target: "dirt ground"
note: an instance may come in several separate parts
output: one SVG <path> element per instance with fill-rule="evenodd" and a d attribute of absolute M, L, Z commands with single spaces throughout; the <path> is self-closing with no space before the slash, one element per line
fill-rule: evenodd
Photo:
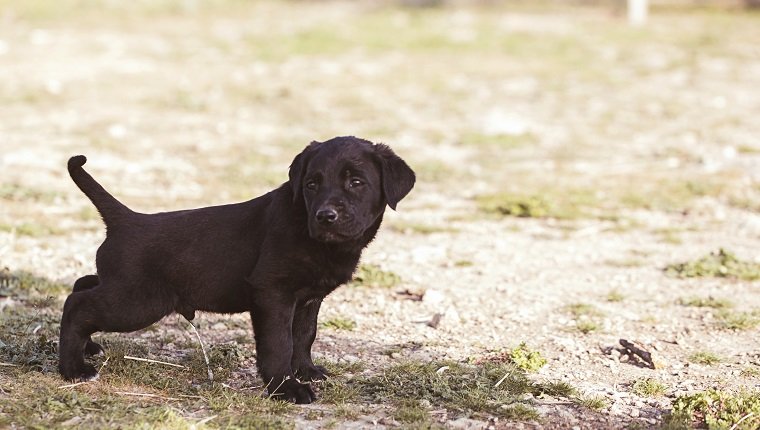
<path fill-rule="evenodd" d="M 433 421 L 450 428 L 652 428 L 660 426 L 675 397 L 708 389 L 760 389 L 760 339 L 756 323 L 730 328 L 721 309 L 695 305 L 695 298 L 723 300 L 732 314 L 754 319 L 760 310 L 760 282 L 727 277 L 681 278 L 664 273 L 666 265 L 696 260 L 723 247 L 745 261 L 760 263 L 760 49 L 760 15 L 720 10 L 655 10 L 647 27 L 631 28 L 613 10 L 604 8 L 464 6 L 423 9 L 357 2 L 138 2 L 128 6 L 110 2 L 0 2 L 0 266 L 70 285 L 77 277 L 94 272 L 94 254 L 105 234 L 97 215 L 67 176 L 64 165 L 71 154 L 87 154 L 89 172 L 132 209 L 151 212 L 239 201 L 257 196 L 286 180 L 288 163 L 309 141 L 350 134 L 391 145 L 418 173 L 418 184 L 395 212 L 389 211 L 379 236 L 363 254 L 363 261 L 401 278 L 391 287 L 342 287 L 327 298 L 319 321 L 349 321 L 353 328 L 324 327 L 313 348 L 320 359 L 338 363 L 361 362 L 370 373 L 404 360 L 465 360 L 525 343 L 549 360 L 532 378 L 568 382 L 587 397 L 604 400 L 596 409 L 557 399 L 535 398 L 540 421 L 507 421 L 488 415 L 438 414 Z M 203 315 L 198 318 L 201 336 L 208 345 L 239 341 L 249 354 L 227 384 L 238 389 L 255 385 L 252 337 L 246 316 Z M 318 403 L 289 414 L 297 428 L 404 427 L 381 404 L 348 418 L 309 420 L 309 412 L 327 407 Z M 173 315 L 151 329 L 118 337 L 143 342 L 155 356 L 168 360 L 184 347 L 162 339 L 173 336 L 193 341 L 184 320 Z M 635 340 L 658 356 L 658 369 L 638 365 L 619 352 L 619 339 Z M 516 200 L 525 217 L 493 212 L 487 202 Z M 631 386 L 650 377 L 665 386 L 659 395 L 642 395 Z M 0 295 L 0 313 L 24 302 L 11 291 Z M 0 366 L 0 396 L 8 396 L 11 374 Z M 62 290 L 48 306 L 55 315 L 66 295 Z M 715 355 L 720 361 L 706 365 L 697 353 Z M 437 313 L 441 323 L 428 325 Z"/>

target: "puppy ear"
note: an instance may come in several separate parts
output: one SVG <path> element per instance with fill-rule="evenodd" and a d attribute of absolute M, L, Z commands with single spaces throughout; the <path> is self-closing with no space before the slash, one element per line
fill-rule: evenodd
<path fill-rule="evenodd" d="M 390 208 L 395 210 L 397 203 L 405 197 L 410 192 L 414 185 L 416 178 L 415 174 L 405 161 L 396 155 L 387 145 L 381 144 L 375 144 L 374 149 L 378 159 L 381 169 L 381 176 L 383 192 L 387 203 Z"/>
<path fill-rule="evenodd" d="M 295 203 L 302 197 L 302 185 L 303 175 L 305 174 L 308 163 L 314 150 L 321 142 L 313 141 L 308 145 L 306 146 L 304 150 L 295 157 L 289 168 L 289 180 L 293 193 L 293 202 Z"/>

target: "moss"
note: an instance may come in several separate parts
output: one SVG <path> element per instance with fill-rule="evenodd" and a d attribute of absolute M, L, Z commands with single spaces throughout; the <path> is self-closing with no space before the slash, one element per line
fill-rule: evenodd
<path fill-rule="evenodd" d="M 530 350 L 524 342 L 510 352 L 511 361 L 518 367 L 523 370 L 531 372 L 537 371 L 547 363 L 547 360 L 541 356 L 540 352 L 534 350 Z"/>
<path fill-rule="evenodd" d="M 760 264 L 752 262 L 748 262 L 740 260 L 733 254 L 722 248 L 717 251 L 713 252 L 709 255 L 694 261 L 668 265 L 665 269 L 666 274 L 683 278 L 702 277 L 721 277 L 732 278 L 750 281 L 760 279 Z"/>

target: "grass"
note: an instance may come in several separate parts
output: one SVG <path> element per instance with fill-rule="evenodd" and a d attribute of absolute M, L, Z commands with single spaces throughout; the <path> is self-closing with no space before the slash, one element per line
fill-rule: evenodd
<path fill-rule="evenodd" d="M 35 238 L 53 235 L 59 235 L 64 233 L 64 231 L 58 228 L 48 225 L 35 222 L 25 222 L 17 224 L 0 224 L 0 231 L 10 232 L 22 236 L 35 237 Z"/>
<path fill-rule="evenodd" d="M 638 395 L 642 396 L 651 397 L 660 397 L 664 395 L 667 389 L 665 385 L 661 382 L 655 379 L 651 378 L 643 378 L 635 381 L 631 386 L 631 391 Z"/>
<path fill-rule="evenodd" d="M 598 318 L 603 316 L 604 313 L 591 304 L 583 303 L 574 303 L 563 307 L 564 311 L 572 315 L 575 319 L 575 329 L 585 335 L 599 330 L 601 326 Z"/>
<path fill-rule="evenodd" d="M 584 319 L 576 321 L 575 329 L 584 334 L 588 334 L 599 330 L 600 326 L 598 322 L 588 319 Z"/>
<path fill-rule="evenodd" d="M 666 274 L 682 278 L 705 277 L 718 277 L 740 279 L 740 280 L 751 281 L 760 279 L 760 264 L 752 262 L 743 261 L 739 259 L 733 254 L 722 248 L 717 251 L 691 262 L 686 262 L 668 265 L 665 269 Z"/>
<path fill-rule="evenodd" d="M 428 411 L 420 405 L 420 402 L 415 400 L 406 400 L 399 403 L 393 413 L 393 417 L 402 424 L 421 423 L 427 423 L 430 419 Z"/>
<path fill-rule="evenodd" d="M 756 310 L 749 312 L 738 312 L 727 309 L 723 309 L 716 314 L 717 323 L 720 328 L 739 331 L 752 329 L 760 325 L 760 310 Z"/>
<path fill-rule="evenodd" d="M 531 350 L 524 341 L 516 347 L 510 350 L 503 350 L 489 353 L 481 357 L 475 357 L 470 360 L 474 364 L 487 362 L 498 363 L 510 363 L 527 372 L 536 372 L 546 364 L 547 360 L 543 357 L 539 351 Z"/>
<path fill-rule="evenodd" d="M 692 354 L 688 357 L 689 361 L 694 363 L 699 364 L 710 366 L 718 363 L 722 361 L 721 357 L 715 354 L 708 351 L 699 351 Z"/>
<path fill-rule="evenodd" d="M 458 229 L 448 226 L 441 226 L 419 223 L 402 223 L 398 222 L 390 225 L 391 229 L 398 232 L 406 234 L 413 234 L 428 235 L 438 233 L 459 233 Z"/>
<path fill-rule="evenodd" d="M 38 276 L 26 271 L 12 271 L 7 268 L 3 268 L 0 272 L 0 291 L 15 298 L 26 299 L 32 297 L 47 297 L 51 296 L 56 297 L 70 291 L 72 286 L 53 281 L 47 278 Z"/>
<path fill-rule="evenodd" d="M 515 420 L 535 420 L 538 416 L 527 396 L 529 394 L 536 396 L 549 393 L 564 394 L 566 390 L 555 385 L 531 382 L 523 371 L 511 363 L 485 362 L 477 365 L 470 365 L 453 362 L 406 362 L 394 365 L 374 376 L 350 378 L 347 383 L 356 386 L 360 392 L 360 397 L 367 401 L 377 402 L 386 399 L 393 399 L 402 407 L 409 408 L 410 402 L 425 402 L 435 408 L 444 408 L 458 416 L 465 415 L 481 416 L 485 415 L 493 415 Z M 419 417 L 422 413 L 414 407 L 407 411 L 409 416 Z"/>
<path fill-rule="evenodd" d="M 344 318 L 336 317 L 337 318 L 332 318 L 321 323 L 320 326 L 324 328 L 336 330 L 353 331 L 356 327 L 356 322 L 352 320 Z"/>
<path fill-rule="evenodd" d="M 626 296 L 619 291 L 620 290 L 614 289 L 608 292 L 605 298 L 608 302 L 614 303 L 618 303 L 624 301 Z"/>
<path fill-rule="evenodd" d="M 393 272 L 382 270 L 379 266 L 370 264 L 361 264 L 354 275 L 354 277 L 350 284 L 353 286 L 360 286 L 372 288 L 393 288 L 401 282 L 401 277 Z"/>
<path fill-rule="evenodd" d="M 678 300 L 678 304 L 683 306 L 696 307 L 705 307 L 715 309 L 724 309 L 733 307 L 733 303 L 729 300 L 725 299 L 720 299 L 712 297 L 690 297 L 688 298 L 682 298 Z"/>
<path fill-rule="evenodd" d="M 673 402 L 672 409 L 664 424 L 663 429 L 683 429 L 698 428 L 744 430 L 754 430 L 760 427 L 760 392 L 747 390 L 736 392 L 730 392 L 711 389 L 701 392 L 677 397 Z"/>
<path fill-rule="evenodd" d="M 574 399 L 576 403 L 587 408 L 598 411 L 603 409 L 608 406 L 608 402 L 603 396 L 586 395 L 578 396 Z"/>
<path fill-rule="evenodd" d="M 519 194 L 502 193 L 482 195 L 477 198 L 477 203 L 480 210 L 486 213 L 523 218 L 550 218 L 570 220 L 587 216 L 589 208 L 597 206 L 594 194 L 591 190 L 562 190 L 562 193 L 546 191 L 542 193 L 528 194 Z"/>

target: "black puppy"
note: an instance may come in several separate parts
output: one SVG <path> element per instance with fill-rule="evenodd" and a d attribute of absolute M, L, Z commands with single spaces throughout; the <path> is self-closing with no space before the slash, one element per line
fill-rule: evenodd
<path fill-rule="evenodd" d="M 59 349 L 59 372 L 68 380 L 89 380 L 98 376 L 94 367 L 84 362 L 84 353 L 96 354 L 103 349 L 89 338 L 93 332 L 128 332 L 143 329 L 175 311 L 192 320 L 196 310 L 225 313 L 250 312 L 255 335 L 258 368 L 272 395 L 297 403 L 309 403 L 316 399 L 308 381 L 325 379 L 326 371 L 312 362 L 311 347 L 316 336 L 317 316 L 323 298 L 352 277 L 362 251 L 374 237 L 380 225 L 386 204 L 395 210 L 397 203 L 413 189 L 416 174 L 389 147 L 353 137 L 340 137 L 310 144 L 291 162 L 288 182 L 263 196 L 241 203 L 189 210 L 151 214 L 136 213 L 115 199 L 82 168 L 87 159 L 82 155 L 70 158 L 67 166 L 72 179 L 97 208 L 107 228 L 106 239 L 96 253 L 97 274 L 78 279 L 63 308 Z"/>

